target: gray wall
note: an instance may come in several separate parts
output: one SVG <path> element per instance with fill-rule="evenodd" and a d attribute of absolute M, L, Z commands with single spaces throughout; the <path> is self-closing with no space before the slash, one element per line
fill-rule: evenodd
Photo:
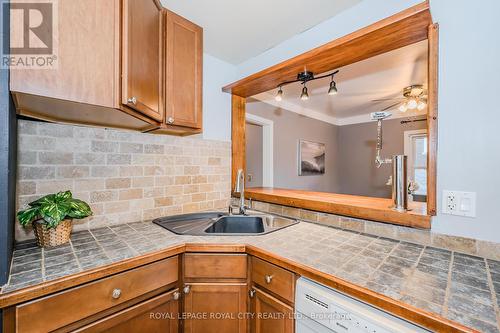
<path fill-rule="evenodd" d="M 391 198 L 391 187 L 386 185 L 391 173 L 391 165 L 384 165 L 377 170 L 374 162 L 376 151 L 376 122 L 339 126 L 333 125 L 313 119 L 257 101 L 251 100 L 247 105 L 247 112 L 274 121 L 274 187 L 309 190 L 378 197 Z M 297 167 L 297 143 L 299 139 L 321 142 L 326 143 L 326 174 L 322 176 L 298 176 Z M 382 157 L 389 157 L 396 154 L 404 154 L 404 132 L 409 130 L 426 129 L 426 122 L 415 122 L 402 125 L 400 119 L 390 119 L 383 122 L 383 144 Z M 251 146 L 262 145 L 256 141 L 257 129 L 251 128 L 247 134 L 247 166 L 250 166 L 250 173 L 255 172 L 256 164 L 261 165 L 262 151 L 252 147 L 248 147 L 248 140 L 252 141 Z M 249 186 L 259 186 L 255 182 Z"/>
<path fill-rule="evenodd" d="M 378 170 L 375 166 L 374 160 L 376 155 L 376 122 L 365 123 L 341 126 L 339 128 L 339 151 L 340 161 L 338 165 L 340 177 L 340 193 L 378 197 L 391 197 L 391 190 L 390 186 L 385 185 L 391 174 L 391 165 L 382 165 Z M 426 128 L 426 122 L 417 122 L 401 125 L 401 119 L 389 119 L 383 121 L 383 144 L 382 157 L 391 157 L 392 155 L 404 153 L 404 131 L 406 131 Z"/>
<path fill-rule="evenodd" d="M 16 122 L 14 109 L 11 102 L 9 91 L 9 84 L 8 70 L 0 70 L 0 285 L 4 284 L 7 280 L 14 236 L 13 233 L 15 194 L 16 132 Z M 8 37 L 9 18 L 7 13 L 1 13 L 3 23 L 1 36 L 3 40 Z"/>
<path fill-rule="evenodd" d="M 277 108 L 259 101 L 250 100 L 247 104 L 247 112 L 274 121 L 274 187 L 282 188 L 312 190 L 316 191 L 333 192 L 338 192 L 339 188 L 339 181 L 337 171 L 338 167 L 337 148 L 337 130 L 336 126 L 291 112 Z M 298 176 L 298 159 L 297 152 L 299 139 L 325 143 L 326 149 L 325 174 L 320 176 Z M 252 159 L 248 154 L 247 159 Z"/>
<path fill-rule="evenodd" d="M 250 182 L 247 177 L 247 186 L 252 187 L 262 187 L 263 177 L 263 130 L 262 126 L 246 123 L 246 155 L 252 158 L 246 158 L 246 169 L 247 175 L 253 175 Z"/>

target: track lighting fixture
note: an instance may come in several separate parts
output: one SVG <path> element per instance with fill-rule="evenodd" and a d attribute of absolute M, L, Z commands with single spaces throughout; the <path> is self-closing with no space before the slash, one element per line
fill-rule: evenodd
<path fill-rule="evenodd" d="M 307 82 L 327 77 L 331 77 L 331 81 L 329 86 L 328 95 L 334 95 L 338 92 L 336 84 L 334 80 L 334 76 L 340 71 L 338 69 L 332 73 L 316 77 L 315 78 L 313 72 L 306 71 L 299 73 L 296 80 L 289 81 L 283 82 L 278 86 L 279 89 L 274 99 L 279 102 L 283 99 L 283 92 L 282 87 L 285 85 L 297 82 L 301 82 L 303 85 L 302 92 L 300 98 L 304 101 L 309 99 L 308 88 L 307 90 L 306 84 Z"/>

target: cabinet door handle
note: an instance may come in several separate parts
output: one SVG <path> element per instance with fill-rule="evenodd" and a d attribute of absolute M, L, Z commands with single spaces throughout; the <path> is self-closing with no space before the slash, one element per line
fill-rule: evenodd
<path fill-rule="evenodd" d="M 173 297 L 174 300 L 178 300 L 180 297 L 180 293 L 178 292 L 174 292 Z"/>
<path fill-rule="evenodd" d="M 136 105 L 137 103 L 137 99 L 136 97 L 132 97 L 128 99 L 127 102 L 131 104 Z"/>
<path fill-rule="evenodd" d="M 266 275 L 265 278 L 266 283 L 269 284 L 272 282 L 273 276 L 271 275 Z"/>
<path fill-rule="evenodd" d="M 183 288 L 183 292 L 186 294 L 188 294 L 190 291 L 190 287 L 191 286 L 187 285 Z"/>
<path fill-rule="evenodd" d="M 120 298 L 121 294 L 121 289 L 117 289 L 119 288 L 115 289 L 112 292 L 112 297 L 113 299 L 117 299 Z"/>
<path fill-rule="evenodd" d="M 256 293 L 255 289 L 251 289 L 249 292 L 249 296 L 250 298 L 254 298 Z"/>
<path fill-rule="evenodd" d="M 173 124 L 174 122 L 174 118 L 173 117 L 169 117 L 168 116 L 167 121 L 169 124 Z"/>

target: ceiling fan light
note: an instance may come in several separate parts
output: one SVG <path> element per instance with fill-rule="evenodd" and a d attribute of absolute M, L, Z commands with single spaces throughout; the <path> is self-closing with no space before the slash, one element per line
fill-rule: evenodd
<path fill-rule="evenodd" d="M 419 101 L 417 107 L 418 110 L 420 111 L 424 110 L 427 105 L 424 101 Z"/>
<path fill-rule="evenodd" d="M 408 108 L 407 104 L 405 103 L 404 103 L 400 105 L 398 109 L 399 109 L 400 112 L 406 112 Z"/>
<path fill-rule="evenodd" d="M 279 102 L 282 101 L 283 96 L 283 92 L 281 88 L 282 87 L 280 87 L 275 97 L 275 100 Z"/>
<path fill-rule="evenodd" d="M 331 81 L 330 84 L 329 90 L 328 91 L 328 95 L 333 96 L 331 95 L 336 95 L 338 92 L 335 81 Z"/>
<path fill-rule="evenodd" d="M 413 110 L 417 108 L 418 104 L 416 100 L 414 99 L 410 99 L 407 103 L 407 105 L 408 109 Z"/>
<path fill-rule="evenodd" d="M 300 98 L 303 101 L 305 101 L 309 99 L 308 90 L 306 86 L 304 84 Z"/>

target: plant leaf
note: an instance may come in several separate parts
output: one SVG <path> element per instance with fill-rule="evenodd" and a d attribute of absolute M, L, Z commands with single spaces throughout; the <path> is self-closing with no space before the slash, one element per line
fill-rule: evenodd
<path fill-rule="evenodd" d="M 40 214 L 42 218 L 46 221 L 49 228 L 53 228 L 57 226 L 67 215 L 71 208 L 69 202 L 65 201 L 61 201 L 59 202 L 54 202 L 40 207 Z"/>
<path fill-rule="evenodd" d="M 71 191 L 63 191 L 65 192 L 60 192 L 55 195 L 55 199 L 56 201 L 63 200 L 67 200 L 72 199 L 72 195 Z"/>
<path fill-rule="evenodd" d="M 23 227 L 26 227 L 34 220 L 39 216 L 39 208 L 37 207 L 33 207 L 18 212 L 17 215 L 19 222 Z"/>
<path fill-rule="evenodd" d="M 49 204 L 55 201 L 56 196 L 55 194 L 51 194 L 40 198 L 28 204 L 28 205 L 32 207 L 46 205 L 44 204 Z"/>
<path fill-rule="evenodd" d="M 71 208 L 69 212 L 68 211 L 68 216 L 73 218 L 80 219 L 90 216 L 93 213 L 91 209 L 87 203 L 78 199 L 71 199 L 69 202 Z"/>

